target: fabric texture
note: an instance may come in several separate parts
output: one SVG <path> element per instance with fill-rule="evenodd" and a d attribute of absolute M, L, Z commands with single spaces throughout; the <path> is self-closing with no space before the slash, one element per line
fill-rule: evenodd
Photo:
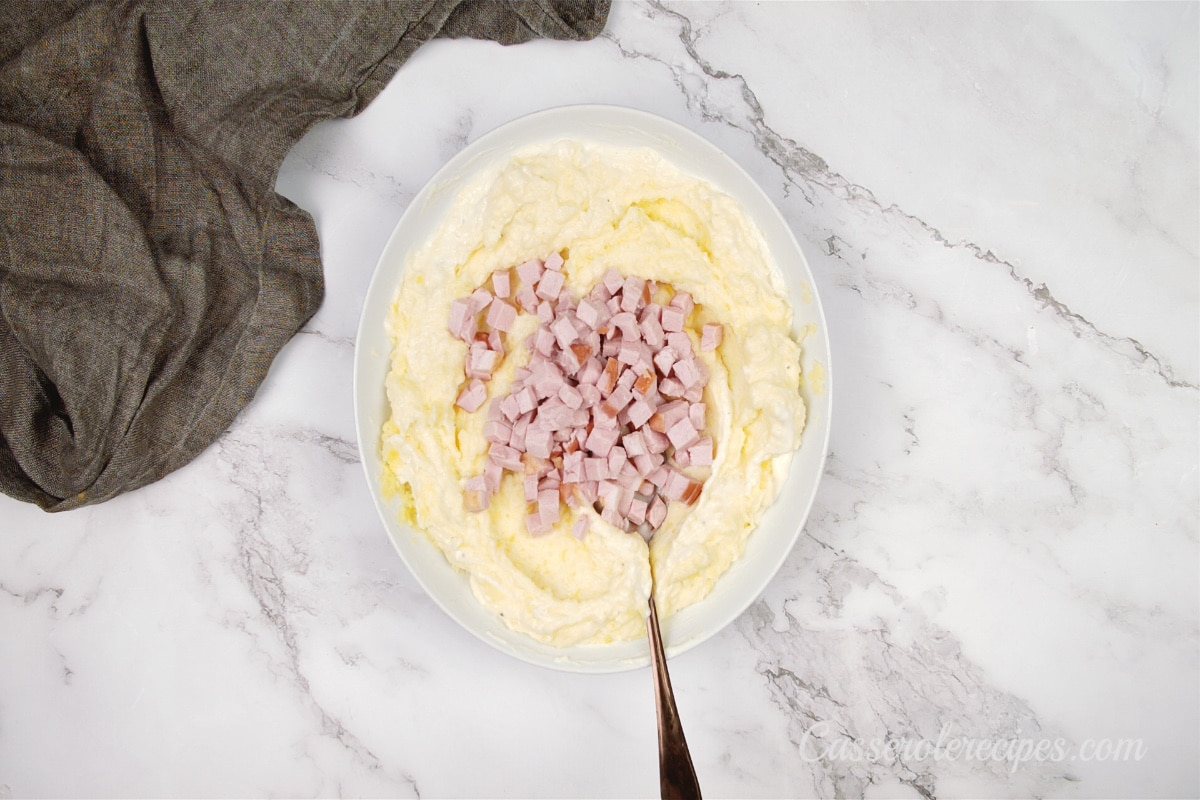
<path fill-rule="evenodd" d="M 316 310 L 324 294 L 317 236 L 310 216 L 273 191 L 279 164 L 298 138 L 318 121 L 360 113 L 420 45 L 435 37 L 475 37 L 513 44 L 539 37 L 582 41 L 601 33 L 609 0 L 464 0 L 245 2 L 4 2 L 0 2 L 0 491 L 56 512 L 102 501 L 160 478 L 191 460 L 224 431 L 254 395 L 276 353 Z"/>

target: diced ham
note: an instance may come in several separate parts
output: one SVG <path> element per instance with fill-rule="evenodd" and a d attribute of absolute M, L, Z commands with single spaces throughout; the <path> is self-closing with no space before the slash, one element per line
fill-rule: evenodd
<path fill-rule="evenodd" d="M 580 483 L 584 478 L 584 456 L 582 451 L 577 451 L 564 453 L 562 471 L 564 482 L 573 483 Z"/>
<path fill-rule="evenodd" d="M 566 406 L 572 409 L 579 409 L 583 403 L 583 398 L 578 388 L 569 384 L 565 383 L 559 388 L 558 396 Z"/>
<path fill-rule="evenodd" d="M 646 519 L 649 502 L 645 499 L 634 495 L 630 502 L 630 506 L 626 516 L 630 523 L 636 526 L 642 524 Z"/>
<path fill-rule="evenodd" d="M 532 413 L 526 413 L 518 416 L 518 418 L 513 422 L 512 433 L 510 437 L 509 446 L 523 453 L 523 451 L 526 434 L 532 417 Z"/>
<path fill-rule="evenodd" d="M 564 352 L 564 356 L 567 366 L 567 372 L 572 375 L 577 375 L 582 368 L 587 362 L 593 350 L 588 344 L 578 342 L 573 344 Z"/>
<path fill-rule="evenodd" d="M 555 396 L 565 383 L 565 379 L 560 369 L 551 362 L 541 362 L 537 365 L 542 368 L 535 374 L 531 376 L 531 383 L 528 388 L 532 389 L 535 396 L 539 401 Z"/>
<path fill-rule="evenodd" d="M 543 326 L 539 326 L 532 336 L 532 349 L 542 356 L 551 357 L 555 343 L 555 337 L 549 328 Z"/>
<path fill-rule="evenodd" d="M 638 310 L 639 306 L 642 302 L 642 294 L 646 282 L 642 279 L 632 275 L 626 277 L 623 284 L 621 292 L 622 297 L 621 302 L 621 307 L 624 312 L 634 312 Z"/>
<path fill-rule="evenodd" d="M 586 360 L 581 367 L 577 375 L 578 382 L 580 390 L 583 391 L 584 386 L 592 386 L 594 389 L 600 378 L 603 371 L 604 365 L 600 360 L 593 355 Z"/>
<path fill-rule="evenodd" d="M 674 424 L 667 431 L 667 436 L 671 443 L 677 450 L 688 447 L 693 444 L 699 439 L 699 435 L 689 419 L 685 417 Z"/>
<path fill-rule="evenodd" d="M 700 345 L 701 351 L 710 351 L 714 350 L 721 344 L 723 337 L 723 326 L 719 323 L 707 323 L 702 326 Z"/>
<path fill-rule="evenodd" d="M 687 389 L 676 377 L 666 377 L 659 381 L 658 387 L 659 391 L 663 396 L 671 398 L 682 398 Z"/>
<path fill-rule="evenodd" d="M 654 469 L 646 478 L 647 482 L 661 491 L 668 481 L 671 468 L 663 464 Z"/>
<path fill-rule="evenodd" d="M 466 385 L 459 394 L 456 400 L 456 405 L 468 413 L 472 413 L 482 406 L 487 397 L 487 388 L 479 378 L 472 378 Z"/>
<path fill-rule="evenodd" d="M 589 528 L 589 519 L 584 515 L 580 514 L 572 526 L 571 533 L 576 539 L 581 540 L 585 538 Z"/>
<path fill-rule="evenodd" d="M 555 396 L 550 398 L 540 406 L 537 415 L 538 424 L 551 431 L 556 431 L 571 427 L 574 416 L 574 411 Z"/>
<path fill-rule="evenodd" d="M 641 398 L 635 400 L 627 407 L 629 424 L 635 428 L 641 427 L 655 414 L 655 407 Z"/>
<path fill-rule="evenodd" d="M 676 450 L 673 455 L 673 459 L 676 465 L 682 468 L 687 468 L 693 466 L 689 447 L 688 448 Z"/>
<path fill-rule="evenodd" d="M 591 329 L 596 330 L 608 317 L 607 308 L 601 303 L 594 302 L 588 298 L 584 298 L 579 302 L 576 312 L 578 319 Z"/>
<path fill-rule="evenodd" d="M 622 518 L 628 520 L 631 505 L 635 495 L 631 488 L 626 488 L 623 484 L 619 497 L 617 505 L 617 509 Z"/>
<path fill-rule="evenodd" d="M 464 508 L 468 511 L 479 512 L 487 509 L 490 502 L 490 494 L 487 490 L 483 476 L 472 476 L 465 482 L 463 496 Z"/>
<path fill-rule="evenodd" d="M 577 388 L 578 388 L 583 399 L 585 407 L 591 408 L 600 403 L 603 397 L 602 393 L 599 387 L 593 384 L 587 383 L 581 381 Z"/>
<path fill-rule="evenodd" d="M 661 455 L 647 452 L 632 456 L 631 460 L 636 470 L 639 477 L 646 478 L 652 474 L 663 463 L 663 459 Z"/>
<path fill-rule="evenodd" d="M 469 344 L 476 340 L 480 333 L 478 327 L 479 321 L 476 314 L 470 312 L 469 308 L 460 336 L 461 340 Z"/>
<path fill-rule="evenodd" d="M 616 505 L 614 504 L 605 503 L 601 513 L 601 518 L 608 523 L 621 530 L 625 530 L 626 521 L 621 515 Z"/>
<path fill-rule="evenodd" d="M 655 431 L 648 426 L 640 429 L 647 449 L 651 453 L 661 453 L 665 452 L 670 444 L 668 437 L 664 434 Z"/>
<path fill-rule="evenodd" d="M 578 487 L 580 496 L 584 499 L 584 501 L 590 504 L 594 503 L 598 500 L 599 494 L 598 495 L 599 482 L 594 480 L 586 480 L 579 483 Z"/>
<path fill-rule="evenodd" d="M 670 500 L 681 500 L 686 490 L 689 479 L 681 472 L 668 468 L 666 479 L 661 488 L 664 495 Z"/>
<path fill-rule="evenodd" d="M 550 525 L 544 520 L 539 512 L 536 511 L 526 515 L 526 527 L 529 533 L 534 536 L 540 536 L 548 534 L 552 529 Z"/>
<path fill-rule="evenodd" d="M 514 447 L 500 443 L 492 443 L 489 447 L 488 452 L 488 456 L 505 469 L 515 472 L 523 471 L 523 464 L 521 460 L 521 455 Z"/>
<path fill-rule="evenodd" d="M 712 465 L 714 456 L 713 453 L 713 441 L 711 437 L 706 436 L 701 438 L 694 444 L 685 450 L 688 454 L 688 458 L 692 466 L 707 466 Z"/>
<path fill-rule="evenodd" d="M 664 332 L 682 332 L 686 316 L 682 310 L 673 306 L 669 306 L 662 309 L 661 316 L 661 326 Z"/>
<path fill-rule="evenodd" d="M 469 300 L 460 298 L 452 301 L 450 307 L 448 329 L 453 336 L 460 339 L 469 338 L 465 334 L 467 327 L 467 322 L 471 315 Z"/>
<path fill-rule="evenodd" d="M 691 339 L 686 332 L 671 332 L 666 334 L 666 340 L 667 346 L 671 347 L 676 354 L 677 359 L 692 354 L 692 344 Z"/>
<path fill-rule="evenodd" d="M 521 414 L 526 414 L 534 410 L 537 405 L 537 398 L 532 387 L 527 386 L 523 386 L 514 396 L 517 402 L 518 408 Z"/>
<path fill-rule="evenodd" d="M 608 463 L 607 458 L 593 457 L 587 457 L 583 459 L 583 467 L 584 475 L 587 481 L 602 481 L 609 477 Z"/>
<path fill-rule="evenodd" d="M 486 384 L 506 354 L 504 334 L 512 330 L 519 310 L 537 315 L 539 326 L 525 341 L 530 361 L 515 370 L 508 392 L 489 407 L 483 430 L 488 447 L 483 473 L 466 483 L 463 503 L 471 510 L 486 510 L 506 470 L 522 476 L 525 499 L 531 505 L 525 520 L 530 535 L 547 535 L 559 520 L 563 502 L 577 514 L 570 531 L 579 539 L 586 535 L 588 520 L 582 506 L 593 503 L 603 519 L 624 531 L 640 529 L 645 537 L 665 522 L 669 501 L 696 502 L 703 485 L 678 469 L 713 464 L 713 439 L 702 433 L 707 409 L 701 398 L 709 377 L 706 365 L 694 356 L 692 338 L 683 328 L 695 304 L 687 292 L 677 292 L 664 307 L 653 301 L 659 285 L 635 275 L 624 276 L 610 267 L 586 297 L 577 301 L 565 284 L 562 255 L 553 253 L 544 261 L 533 259 L 514 268 L 493 271 L 488 284 L 451 303 L 448 331 L 470 345 L 464 362 L 465 382 L 455 404 L 472 414 L 487 401 Z M 724 333 L 720 323 L 705 323 L 700 336 L 701 349 L 715 349 Z"/>
<path fill-rule="evenodd" d="M 702 375 L 694 358 L 687 358 L 679 360 L 673 365 L 672 372 L 675 377 L 681 382 L 685 389 L 691 388 L 700 383 Z"/>
<path fill-rule="evenodd" d="M 550 328 L 560 348 L 565 349 L 578 340 L 578 332 L 569 318 L 565 316 L 559 316 L 551 323 Z"/>
<path fill-rule="evenodd" d="M 685 291 L 679 291 L 670 299 L 670 306 L 682 310 L 685 316 L 691 312 L 695 305 L 691 294 Z"/>
<path fill-rule="evenodd" d="M 543 262 L 535 258 L 527 261 L 517 267 L 517 273 L 524 285 L 528 287 L 532 287 L 538 282 L 544 271 Z"/>
<path fill-rule="evenodd" d="M 616 269 L 610 267 L 606 270 L 601 279 L 604 286 L 608 291 L 610 296 L 615 294 L 623 288 L 624 278 Z"/>
<path fill-rule="evenodd" d="M 623 387 L 632 391 L 633 385 L 637 379 L 638 375 L 637 369 L 633 367 L 627 367 L 621 371 L 617 384 L 618 387 Z"/>
<path fill-rule="evenodd" d="M 649 525 L 652 529 L 658 529 L 665 520 L 668 511 L 667 504 L 662 500 L 661 496 L 655 495 L 647 511 L 646 520 Z"/>
<path fill-rule="evenodd" d="M 519 307 L 527 313 L 535 313 L 538 305 L 538 299 L 532 286 L 528 285 L 523 285 L 516 293 L 514 297 Z"/>
<path fill-rule="evenodd" d="M 653 359 L 655 365 L 661 375 L 666 376 L 670 374 L 670 370 L 677 358 L 676 350 L 668 346 L 661 349 L 656 353 Z"/>
<path fill-rule="evenodd" d="M 609 427 L 595 426 L 587 438 L 584 446 L 596 456 L 601 457 L 606 457 L 619 436 L 619 429 L 615 427 Z"/>
<path fill-rule="evenodd" d="M 526 475 L 544 476 L 551 469 L 549 461 L 526 452 L 521 455 L 522 472 Z"/>
<path fill-rule="evenodd" d="M 507 444 L 510 440 L 512 430 L 512 426 L 503 420 L 489 420 L 484 423 L 483 434 L 486 441 Z"/>
<path fill-rule="evenodd" d="M 560 517 L 560 501 L 559 494 L 556 487 L 552 489 L 543 489 L 539 490 L 537 500 L 538 512 L 543 522 L 548 526 L 558 521 Z"/>
<path fill-rule="evenodd" d="M 632 384 L 632 388 L 636 395 L 643 399 L 649 400 L 656 390 L 657 382 L 656 375 L 652 369 L 646 368 L 637 377 Z"/>
<path fill-rule="evenodd" d="M 511 293 L 511 272 L 507 269 L 501 269 L 493 272 L 491 276 L 492 290 L 493 294 L 499 298 L 508 298 Z"/>
<path fill-rule="evenodd" d="M 503 468 L 492 459 L 485 460 L 483 476 L 485 486 L 490 495 L 496 493 L 499 489 L 503 474 Z"/>
<path fill-rule="evenodd" d="M 647 454 L 649 452 L 644 441 L 642 432 L 636 430 L 622 436 L 622 446 L 630 457 Z"/>
<path fill-rule="evenodd" d="M 666 483 L 663 488 L 663 493 L 669 500 L 681 500 L 687 504 L 693 504 L 699 495 L 702 484 L 677 471 L 671 470 Z"/>
<path fill-rule="evenodd" d="M 510 422 L 514 422 L 521 414 L 518 401 L 514 395 L 511 394 L 504 397 L 498 404 L 504 418 Z"/>
<path fill-rule="evenodd" d="M 479 313 L 491 303 L 493 297 L 490 291 L 483 287 L 478 287 L 468 298 L 470 314 L 475 314 Z"/>
<path fill-rule="evenodd" d="M 649 347 L 643 342 L 635 340 L 623 339 L 617 356 L 619 363 L 645 368 L 653 365 Z"/>
<path fill-rule="evenodd" d="M 687 402 L 682 400 L 673 400 L 658 407 L 657 411 L 650 419 L 649 424 L 651 429 L 660 433 L 664 433 L 677 422 L 689 415 L 689 407 Z"/>
<path fill-rule="evenodd" d="M 556 300 L 564 284 L 564 278 L 562 272 L 551 270 L 544 271 L 537 283 L 535 291 L 538 296 L 547 300 Z"/>
<path fill-rule="evenodd" d="M 605 359 L 617 356 L 623 338 L 617 332 L 610 332 L 607 337 L 603 342 L 600 349 L 600 355 Z"/>
<path fill-rule="evenodd" d="M 552 435 L 550 430 L 539 425 L 531 425 L 526 432 L 524 440 L 524 448 L 527 453 L 538 458 L 549 459 L 551 454 L 551 445 Z"/>
<path fill-rule="evenodd" d="M 632 313 L 624 311 L 620 311 L 611 318 L 608 323 L 612 327 L 614 327 L 621 331 L 622 339 L 633 341 L 638 341 L 641 335 L 636 316 Z"/>
<path fill-rule="evenodd" d="M 639 330 L 644 341 L 652 348 L 656 349 L 662 347 L 665 341 L 665 333 L 662 327 L 658 313 L 644 314 L 639 324 Z"/>
<path fill-rule="evenodd" d="M 619 365 L 616 359 L 610 357 L 605 364 L 602 374 L 600 375 L 595 384 L 602 394 L 606 395 L 612 392 L 616 386 L 618 375 Z"/>
<path fill-rule="evenodd" d="M 495 297 L 488 306 L 487 324 L 494 329 L 505 332 L 509 331 L 517 316 L 517 308 L 499 297 Z"/>
<path fill-rule="evenodd" d="M 633 398 L 632 392 L 628 388 L 618 385 L 601 404 L 601 408 L 607 415 L 615 417 Z"/>
<path fill-rule="evenodd" d="M 628 459 L 626 452 L 620 445 L 614 445 L 608 455 L 608 469 L 610 475 L 620 474 L 622 468 Z"/>

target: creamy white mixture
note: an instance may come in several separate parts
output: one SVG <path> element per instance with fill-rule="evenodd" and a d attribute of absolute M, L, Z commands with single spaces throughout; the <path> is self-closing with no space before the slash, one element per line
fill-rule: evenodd
<path fill-rule="evenodd" d="M 387 325 L 393 348 L 387 390 L 392 414 L 382 433 L 385 491 L 397 499 L 403 521 L 425 532 L 452 564 L 468 573 L 475 596 L 511 627 L 552 645 L 597 644 L 644 636 L 652 564 L 660 612 L 664 617 L 703 598 L 741 553 L 762 512 L 776 497 L 803 429 L 806 411 L 800 394 L 800 344 L 791 332 L 791 310 L 779 275 L 757 230 L 736 203 L 704 182 L 684 174 L 650 149 L 627 150 L 574 141 L 561 141 L 522 152 L 465 187 L 429 243 L 410 255 Z M 524 525 L 526 506 L 519 476 L 509 475 L 485 512 L 464 509 L 462 485 L 481 470 L 488 447 L 482 432 L 486 407 L 470 414 L 455 406 L 467 347 L 447 329 L 450 303 L 485 283 L 492 271 L 565 251 L 567 284 L 579 297 L 587 293 L 609 266 L 692 293 L 697 305 L 687 324 L 693 339 L 706 321 L 724 322 L 724 339 L 715 351 L 698 353 L 712 373 L 705 395 L 708 428 L 715 440 L 715 461 L 699 500 L 692 507 L 676 502 L 648 548 L 641 536 L 612 528 L 590 508 L 568 509 L 550 535 L 531 537 Z M 512 350 L 488 384 L 489 397 L 503 397 L 516 368 L 529 360 L 524 337 L 536 328 L 537 318 L 523 313 L 508 337 Z M 578 513 L 590 515 L 589 533 L 580 541 L 568 532 Z"/>

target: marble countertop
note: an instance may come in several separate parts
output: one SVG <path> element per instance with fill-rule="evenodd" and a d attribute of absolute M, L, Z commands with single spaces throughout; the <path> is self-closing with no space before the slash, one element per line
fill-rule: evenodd
<path fill-rule="evenodd" d="M 422 184 L 465 143 L 524 113 L 569 103 L 615 103 L 652 111 L 688 126 L 729 152 L 775 200 L 807 254 L 829 322 L 836 382 L 831 452 L 813 512 L 793 552 L 760 599 L 720 635 L 671 661 L 672 678 L 701 784 L 708 797 L 1192 796 L 1200 794 L 1200 671 L 1198 217 L 1198 5 L 1048 4 L 614 3 L 605 34 L 591 43 L 438 41 L 420 50 L 364 115 L 316 127 L 288 156 L 277 187 L 316 218 L 328 286 L 322 310 L 279 356 L 254 403 L 223 438 L 190 465 L 156 484 L 98 506 L 53 516 L 0 496 L 0 796 L 199 796 L 654 797 L 658 791 L 653 697 L 648 669 L 602 676 L 559 673 L 512 660 L 465 633 L 425 596 L 390 545 L 368 495 L 354 441 L 351 381 L 354 331 L 370 275 L 391 229 Z"/>

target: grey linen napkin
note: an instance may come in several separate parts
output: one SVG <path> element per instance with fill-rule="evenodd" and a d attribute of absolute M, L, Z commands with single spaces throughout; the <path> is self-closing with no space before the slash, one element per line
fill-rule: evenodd
<path fill-rule="evenodd" d="M 361 112 L 417 47 L 434 37 L 475 37 L 511 44 L 539 37 L 584 40 L 601 33 L 609 0 L 413 0 L 409 2 L 47 2 L 0 2 L 0 491 L 55 512 L 99 502 L 159 479 L 195 457 L 224 431 L 254 395 L 276 353 L 316 310 L 324 293 L 317 235 L 309 216 L 272 190 L 279 166 L 290 147 L 316 122 Z"/>

